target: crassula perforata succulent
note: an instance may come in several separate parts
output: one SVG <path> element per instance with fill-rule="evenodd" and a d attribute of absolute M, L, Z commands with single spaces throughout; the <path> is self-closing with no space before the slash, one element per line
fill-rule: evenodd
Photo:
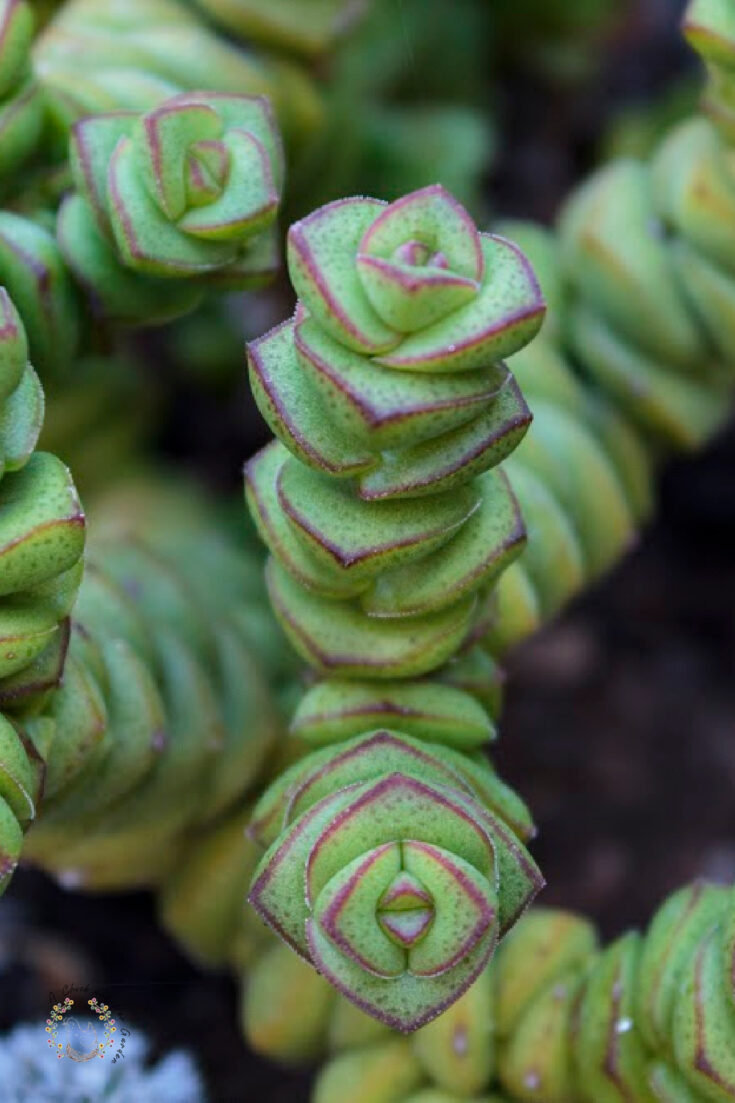
<path fill-rule="evenodd" d="M 530 264 L 510 241 L 479 233 L 463 208 L 440 187 L 432 185 L 388 205 L 367 199 L 341 200 L 317 211 L 288 231 L 289 270 L 299 299 L 295 317 L 249 347 L 250 376 L 260 409 L 279 438 L 247 465 L 247 492 L 253 515 L 272 554 L 267 577 L 276 613 L 299 651 L 321 672 L 341 676 L 315 689 L 299 717 L 313 743 L 346 742 L 315 751 L 268 789 L 255 811 L 253 834 L 270 847 L 256 873 L 250 899 L 267 922 L 359 1006 L 401 1030 L 413 1030 L 448 1007 L 481 971 L 504 933 L 540 887 L 540 876 L 523 843 L 532 828 L 524 808 L 491 771 L 462 753 L 486 739 L 492 725 L 472 696 L 447 686 L 385 688 L 350 678 L 388 680 L 425 674 L 446 661 L 471 634 L 493 581 L 523 546 L 524 531 L 514 498 L 498 465 L 522 438 L 531 416 L 501 357 L 519 349 L 538 330 L 544 307 Z"/>
<path fill-rule="evenodd" d="M 522 553 L 498 581 L 495 591 L 495 610 L 484 643 L 498 657 L 553 616 L 580 588 L 616 563 L 635 538 L 636 531 L 650 513 L 654 458 L 649 436 L 610 397 L 578 373 L 564 341 L 565 295 L 557 237 L 550 231 L 533 223 L 514 222 L 501 226 L 501 231 L 519 242 L 532 261 L 549 307 L 542 330 L 535 340 L 512 357 L 509 364 L 534 414 L 532 429 L 504 465 L 527 528 L 528 538 Z"/>
<path fill-rule="evenodd" d="M 277 261 L 275 239 L 270 231 L 276 215 L 283 169 L 280 141 L 266 99 L 220 93 L 182 93 L 142 116 L 129 111 L 81 118 L 72 129 L 70 160 L 77 193 L 65 199 L 59 212 L 58 236 L 66 262 L 103 312 L 119 318 L 174 314 L 191 309 L 208 284 L 230 289 L 257 286 L 271 276 Z"/>
<path fill-rule="evenodd" d="M 0 891 L 5 887 L 19 857 L 22 831 L 35 816 L 41 780 L 35 751 L 9 717 L 36 704 L 60 679 L 69 638 L 69 618 L 81 577 L 85 527 L 82 509 L 68 470 L 55 456 L 34 450 L 43 419 L 43 395 L 36 373 L 28 361 L 28 347 L 23 324 L 5 288 L 0 288 L 0 679 Z"/>
<path fill-rule="evenodd" d="M 531 421 L 528 407 L 500 358 L 517 350 L 537 332 L 544 310 L 534 273 L 520 251 L 504 239 L 478 233 L 465 211 L 441 187 L 429 187 L 389 205 L 362 198 L 332 203 L 291 228 L 288 237 L 288 264 L 299 299 L 296 316 L 249 346 L 250 377 L 257 403 L 279 440 L 257 455 L 247 468 L 247 491 L 253 515 L 272 554 L 267 577 L 274 606 L 295 646 L 318 669 L 355 676 L 389 678 L 422 674 L 446 660 L 467 637 L 493 579 L 518 553 L 525 537 L 516 504 L 498 464 L 519 442 Z"/>
<path fill-rule="evenodd" d="M 44 770 L 43 804 L 24 844 L 24 856 L 70 884 L 109 889 L 156 884 L 174 868 L 189 836 L 228 812 L 251 787 L 279 734 L 280 720 L 274 696 L 277 664 L 268 659 L 268 632 L 274 637 L 270 650 L 277 653 L 281 637 L 258 590 L 258 565 L 244 549 L 217 532 L 213 516 L 190 487 L 120 488 L 113 500 L 97 506 L 83 583 L 77 600 L 63 684 L 39 715 L 26 722 Z M 187 524 L 180 524 L 185 501 Z M 253 585 L 247 589 L 248 568 Z"/>
<path fill-rule="evenodd" d="M 533 412 L 534 425 L 505 466 L 530 536 L 524 553 L 497 582 L 495 611 L 487 641 L 496 655 L 534 630 L 583 584 L 618 560 L 649 513 L 653 470 L 672 450 L 696 448 L 721 427 L 729 412 L 735 355 L 732 227 L 735 222 L 735 186 L 727 120 L 728 89 L 735 63 L 735 43 L 730 5 L 706 0 L 689 5 L 684 25 L 685 34 L 708 62 L 710 82 L 704 105 L 713 122 L 698 116 L 672 127 L 647 161 L 619 158 L 598 170 L 570 194 L 554 234 L 528 223 L 512 223 L 500 230 L 518 239 L 531 258 L 551 308 L 538 338 L 511 358 L 510 365 Z"/>
<path fill-rule="evenodd" d="M 316 674 L 295 710 L 282 773 L 255 803 L 260 770 L 272 770 L 283 647 L 258 593 L 259 564 L 218 534 L 219 521 L 185 495 L 185 524 L 170 526 L 165 494 L 146 504 L 132 494 L 137 523 L 94 537 L 71 634 L 67 625 L 79 579 L 83 518 L 64 464 L 34 451 L 43 399 L 23 342 L 40 373 L 71 371 L 78 390 L 95 361 L 102 379 L 118 334 L 109 320 L 146 324 L 190 310 L 207 290 L 253 287 L 275 270 L 273 226 L 281 181 L 280 147 L 265 103 L 241 93 L 284 86 L 293 118 L 303 110 L 283 62 L 243 53 L 200 17 L 204 11 L 232 30 L 306 53 L 320 53 L 358 4 L 137 0 L 70 2 L 31 56 L 29 7 L 9 0 L 0 11 L 0 177 L 10 210 L 0 212 L 0 277 L 21 316 L 0 298 L 0 526 L 5 526 L 0 683 L 0 878 L 11 872 L 28 824 L 27 857 L 70 883 L 100 888 L 154 885 L 164 921 L 201 961 L 251 963 L 262 943 L 239 917 L 256 842 L 267 849 L 251 886 L 255 908 L 298 953 L 270 950 L 251 999 L 274 1018 L 276 980 L 300 978 L 282 997 L 290 1015 L 287 1056 L 306 1056 L 327 1012 L 331 1043 L 375 1047 L 334 1066 L 319 1083 L 319 1099 L 360 1088 L 372 1102 L 444 1103 L 452 1097 L 589 1100 L 681 1103 L 732 1100 L 732 896 L 710 888 L 676 897 L 643 941 L 632 935 L 600 954 L 587 923 L 541 912 L 496 947 L 542 883 L 526 847 L 533 830 L 528 812 L 480 753 L 495 731 L 487 707 L 498 686 L 494 655 L 526 635 L 621 554 L 647 509 L 653 462 L 672 448 L 699 444 L 720 424 L 729 403 L 733 340 L 731 163 L 733 28 L 727 3 L 699 0 L 690 9 L 687 32 L 711 63 L 710 107 L 721 132 L 698 119 L 675 131 L 649 164 L 611 165 L 571 197 L 556 237 L 523 226 L 484 235 L 444 189 L 430 186 L 390 204 L 360 197 L 328 205 L 291 228 L 288 261 L 299 302 L 294 318 L 250 346 L 251 380 L 261 408 L 278 438 L 247 466 L 248 496 L 271 557 L 268 583 L 281 622 Z M 544 310 L 538 285 L 524 254 L 507 239 L 528 242 L 549 296 L 556 316 L 531 346 Z M 249 1028 L 267 1050 L 269 1032 L 250 1015 Z M 407 116 L 390 141 L 416 135 Z M 63 151 L 73 122 L 70 166 Z"/>

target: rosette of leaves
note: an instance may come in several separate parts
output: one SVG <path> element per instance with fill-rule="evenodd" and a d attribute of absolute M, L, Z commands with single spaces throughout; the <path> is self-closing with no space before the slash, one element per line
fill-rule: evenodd
<path fill-rule="evenodd" d="M 38 143 L 42 131 L 44 109 L 41 90 L 32 70 L 30 53 L 33 31 L 33 13 L 25 0 L 1 0 L 0 5 L 0 178 L 4 185 L 8 175 L 26 159 Z"/>
<path fill-rule="evenodd" d="M 114 496 L 114 506 L 100 508 L 101 515 L 114 509 L 114 523 L 100 520 L 76 606 L 63 684 L 26 728 L 43 766 L 43 797 L 40 812 L 26 838 L 23 856 L 70 883 L 93 889 L 156 885 L 195 839 L 242 800 L 266 762 L 280 730 L 279 713 L 266 671 L 277 664 L 282 641 L 260 596 L 259 563 L 223 533 L 215 515 L 190 490 L 159 489 Z"/>
<path fill-rule="evenodd" d="M 735 947 L 735 894 L 729 887 L 695 883 L 674 894 L 659 909 L 645 934 L 628 932 L 604 949 L 598 949 L 594 928 L 579 916 L 555 910 L 535 909 L 517 924 L 482 977 L 450 1011 L 409 1039 L 401 1039 L 373 1023 L 361 1024 L 355 1013 L 336 1005 L 332 1010 L 331 1041 L 341 1051 L 318 1077 L 313 1096 L 316 1103 L 334 1103 L 353 1083 L 359 1103 L 411 1103 L 495 1098 L 520 1103 L 623 1103 L 730 1103 L 735 1097 L 735 988 L 732 976 Z"/>
<path fill-rule="evenodd" d="M 523 546 L 524 534 L 516 504 L 498 464 L 520 443 L 531 416 L 515 381 L 501 361 L 533 337 L 543 317 L 543 303 L 533 272 L 520 251 L 507 240 L 478 232 L 462 207 L 439 186 L 428 187 L 388 205 L 367 198 L 336 201 L 291 227 L 288 237 L 289 270 L 300 301 L 294 318 L 249 346 L 250 382 L 260 410 L 279 439 L 256 456 L 245 469 L 249 504 L 269 550 L 268 584 L 275 609 L 295 647 L 316 669 L 357 677 L 394 678 L 422 674 L 440 665 L 466 640 L 482 610 L 484 594 Z"/>
<path fill-rule="evenodd" d="M 191 310 L 207 287 L 240 288 L 259 286 L 271 276 L 277 263 L 274 229 L 283 171 L 281 141 L 264 98 L 212 93 L 194 93 L 177 95 L 149 113 L 120 112 L 91 116 L 74 124 L 69 158 L 77 191 L 63 202 L 58 215 L 58 238 L 67 264 L 102 313 L 123 320 L 162 318 Z"/>
<path fill-rule="evenodd" d="M 40 792 L 36 755 L 19 724 L 23 715 L 38 708 L 48 690 L 59 683 L 68 641 L 69 616 L 81 577 L 81 560 L 84 544 L 84 517 L 69 471 L 54 455 L 34 451 L 43 419 L 43 391 L 30 363 L 24 327 L 6 290 L 0 287 L 0 560 L 2 564 L 0 588 L 0 821 L 0 892 L 4 889 L 19 857 L 23 830 L 34 817 Z"/>
<path fill-rule="evenodd" d="M 248 1043 L 274 1057 L 295 1056 L 290 1031 L 300 1036 L 316 1018 L 314 1006 L 308 1015 L 285 1021 L 277 1011 L 278 997 L 271 984 L 261 1000 L 262 987 L 250 985 L 252 967 L 258 971 L 267 947 L 280 946 L 287 960 L 282 966 L 289 975 L 296 969 L 302 989 L 310 993 L 319 979 L 314 970 L 269 934 L 253 909 L 241 907 L 263 852 L 256 839 L 265 840 L 272 827 L 259 821 L 257 829 L 245 834 L 253 815 L 252 805 L 237 806 L 202 837 L 192 840 L 158 890 L 158 909 L 162 922 L 197 962 L 245 971 L 247 988 L 259 1010 L 264 1002 L 271 1007 L 286 1041 L 277 1041 L 246 1024 Z M 457 750 L 476 751 L 496 734 L 493 721 L 479 699 L 488 700 L 498 709 L 497 672 L 485 654 L 485 662 L 466 664 L 482 684 L 480 688 L 441 682 L 384 684 L 333 680 L 317 683 L 304 695 L 293 713 L 293 704 L 299 688 L 290 659 L 290 651 L 280 647 L 268 653 L 269 684 L 284 688 L 277 695 L 283 714 L 293 714 L 289 735 L 271 764 L 272 776 L 309 750 L 348 740 L 380 724 L 395 726 L 414 738 L 445 741 L 456 756 Z M 532 827 L 528 813 L 497 777 L 491 779 L 495 791 L 494 806 L 522 842 L 530 839 Z M 257 816 L 269 818 L 274 806 L 269 796 L 259 805 Z M 454 672 L 454 682 L 460 682 L 459 671 Z M 495 677 L 495 692 L 489 687 Z"/>
<path fill-rule="evenodd" d="M 531 835 L 531 822 L 523 805 L 484 762 L 477 762 L 449 747 L 388 730 L 377 730 L 310 754 L 281 775 L 256 806 L 251 831 L 258 842 L 271 845 L 255 874 L 249 900 L 272 928 L 357 1006 L 400 1031 L 411 1031 L 438 1015 L 464 991 L 484 968 L 500 936 L 511 927 L 541 884 L 539 873 L 519 838 Z"/>

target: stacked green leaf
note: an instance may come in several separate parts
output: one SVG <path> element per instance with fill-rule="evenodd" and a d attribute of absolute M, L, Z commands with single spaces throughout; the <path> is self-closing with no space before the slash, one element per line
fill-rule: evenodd
<path fill-rule="evenodd" d="M 522 252 L 503 238 L 479 234 L 465 210 L 437 184 L 387 204 L 367 199 L 338 200 L 293 226 L 288 237 L 289 269 L 299 300 L 295 316 L 249 346 L 250 377 L 257 403 L 278 438 L 246 466 L 247 495 L 257 526 L 271 553 L 266 576 L 275 612 L 298 652 L 327 680 L 317 683 L 299 704 L 293 732 L 315 748 L 272 784 L 256 806 L 251 833 L 268 850 L 255 874 L 250 900 L 271 927 L 357 1005 L 401 1030 L 411 1031 L 437 1015 L 469 986 L 542 883 L 524 844 L 533 831 L 527 811 L 477 752 L 494 729 L 485 710 L 469 692 L 445 682 L 405 682 L 434 671 L 481 633 L 494 581 L 524 546 L 524 532 L 514 497 L 498 465 L 521 440 L 531 418 L 517 385 L 500 358 L 521 348 L 538 330 L 544 307 L 535 278 Z"/>
<path fill-rule="evenodd" d="M 735 1097 L 735 897 L 734 889 L 696 882 L 674 894 L 659 909 L 644 935 L 630 931 L 602 950 L 597 947 L 594 928 L 579 916 L 555 910 L 535 909 L 520 921 L 478 983 L 447 1013 L 409 1039 L 401 1039 L 334 1000 L 321 1020 L 332 1047 L 340 1051 L 321 1073 L 314 1090 L 314 1103 L 333 1103 L 347 1092 L 360 1103 L 458 1103 L 462 1100 L 492 1100 L 523 1103 L 730 1103 Z M 330 998 L 325 988 L 322 1005 Z"/>
<path fill-rule="evenodd" d="M 534 224 L 518 222 L 501 226 L 501 230 L 519 242 L 534 264 L 549 308 L 541 333 L 531 344 L 513 356 L 509 363 L 535 418 L 528 434 L 504 465 L 520 505 L 529 540 L 520 557 L 498 581 L 493 621 L 481 644 L 497 656 L 551 619 L 574 595 L 621 559 L 634 540 L 638 528 L 649 514 L 653 489 L 653 463 L 643 432 L 607 393 L 579 372 L 564 343 L 563 325 L 567 307 L 556 236 Z"/>
<path fill-rule="evenodd" d="M 669 450 L 695 447 L 710 436 L 727 417 L 735 367 L 735 332 L 732 321 L 735 298 L 735 184 L 729 144 L 733 134 L 724 117 L 735 59 L 735 34 L 731 7 L 716 0 L 694 0 L 685 15 L 684 31 L 708 63 L 711 81 L 705 105 L 722 132 L 703 118 L 694 118 L 674 127 L 646 162 L 623 158 L 604 167 L 572 195 L 562 214 L 559 233 L 562 264 L 571 291 L 565 326 L 571 351 L 588 377 L 609 397 L 640 432 L 653 455 Z"/>
<path fill-rule="evenodd" d="M 4 889 L 17 863 L 24 830 L 36 815 L 41 788 L 39 753 L 24 731 L 23 718 L 36 712 L 60 679 L 69 638 L 69 615 L 80 583 L 84 542 L 84 515 L 68 470 L 55 456 L 34 450 L 43 420 L 43 391 L 28 358 L 28 347 L 24 326 L 6 290 L 0 287 L 0 563 L 0 835 L 0 892 Z"/>
<path fill-rule="evenodd" d="M 272 553 L 267 577 L 274 607 L 294 645 L 317 670 L 355 677 L 401 678 L 425 674 L 447 660 L 472 632 L 494 579 L 518 553 L 525 537 L 515 502 L 498 464 L 519 444 L 531 415 L 513 378 L 499 359 L 519 349 L 537 330 L 544 310 L 538 286 L 522 253 L 504 239 L 477 233 L 466 212 L 439 187 L 428 187 L 391 205 L 360 199 L 332 203 L 291 228 L 288 245 L 289 267 L 300 301 L 296 316 L 249 346 L 250 378 L 258 406 L 279 440 L 262 451 L 247 467 L 247 495 L 257 524 Z"/>
<path fill-rule="evenodd" d="M 735 30 L 729 5 L 702 0 L 691 4 L 684 24 L 689 38 L 708 60 L 712 84 L 705 104 L 716 125 L 698 116 L 673 127 L 647 160 L 620 158 L 599 169 L 566 201 L 555 238 L 532 225 L 512 224 L 509 229 L 531 255 L 552 309 L 539 339 L 510 362 L 534 414 L 534 426 L 506 466 L 531 537 L 526 551 L 498 583 L 495 619 L 486 642 L 495 654 L 529 634 L 582 586 L 622 556 L 649 508 L 654 470 L 671 452 L 699 447 L 720 429 L 730 414 L 735 365 L 735 182 L 725 109 L 735 70 Z"/>
<path fill-rule="evenodd" d="M 647 164 L 626 158 L 603 167 L 573 195 L 562 214 L 560 225 L 561 258 L 572 292 L 566 320 L 570 349 L 585 371 L 659 450 L 694 448 L 719 428 L 728 412 L 733 375 L 734 350 L 731 311 L 733 291 L 733 235 L 735 224 L 735 181 L 729 163 L 729 151 L 708 122 L 697 117 L 673 129 Z"/>
<path fill-rule="evenodd" d="M 80 306 L 74 283 L 61 255 L 54 235 L 40 221 L 6 210 L 0 210 L 0 283 L 7 288 L 22 318 L 27 336 L 31 359 L 43 377 L 60 375 L 73 362 L 80 343 L 82 326 Z"/>

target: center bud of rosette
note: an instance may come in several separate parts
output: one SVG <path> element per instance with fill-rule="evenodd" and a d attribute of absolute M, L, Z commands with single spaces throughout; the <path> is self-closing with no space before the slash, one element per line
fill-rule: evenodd
<path fill-rule="evenodd" d="M 188 151 L 186 165 L 186 195 L 188 207 L 204 206 L 216 200 L 221 194 L 226 184 L 230 167 L 230 157 L 227 148 L 221 141 L 209 140 L 193 142 Z"/>
<path fill-rule="evenodd" d="M 320 940 L 327 939 L 332 948 L 375 977 L 389 980 L 407 976 L 419 983 L 421 978 L 440 978 L 468 959 L 488 937 L 494 945 L 498 905 L 492 885 L 464 858 L 428 841 L 410 839 L 385 844 L 356 857 L 322 888 L 316 904 L 312 940 L 316 948 Z M 384 788 L 385 800 L 400 795 L 400 801 L 422 799 L 428 794 L 405 778 L 393 778 Z"/>
<path fill-rule="evenodd" d="M 434 267 L 444 269 L 448 268 L 448 262 L 445 255 L 440 250 L 434 250 L 428 245 L 419 241 L 414 240 L 400 244 L 396 249 L 392 258 L 396 262 L 417 267 Z"/>
<path fill-rule="evenodd" d="M 431 325 L 472 301 L 479 293 L 484 267 L 484 262 L 479 233 L 464 209 L 442 188 L 427 188 L 392 204 L 376 218 L 361 240 L 356 259 L 358 273 L 363 289 L 373 308 L 386 324 L 403 333 L 413 332 Z"/>
<path fill-rule="evenodd" d="M 419 942 L 427 933 L 433 921 L 435 912 L 432 896 L 416 877 L 403 869 L 394 879 L 379 901 L 377 911 L 378 920 L 384 932 L 398 945 L 408 949 Z"/>

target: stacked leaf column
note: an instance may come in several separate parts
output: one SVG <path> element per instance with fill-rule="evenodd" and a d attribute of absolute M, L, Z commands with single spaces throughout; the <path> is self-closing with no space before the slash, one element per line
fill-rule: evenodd
<path fill-rule="evenodd" d="M 238 806 L 267 764 L 281 729 L 274 689 L 278 685 L 283 641 L 258 590 L 259 557 L 221 532 L 219 519 L 190 488 L 172 483 L 120 491 L 93 513 L 84 579 L 77 602 L 63 682 L 39 715 L 25 724 L 44 762 L 43 803 L 25 841 L 23 857 L 52 872 L 69 886 L 100 890 L 155 886 L 172 874 L 192 843 Z"/>
<path fill-rule="evenodd" d="M 713 436 L 730 415 L 735 368 L 735 187 L 731 147 L 735 132 L 731 105 L 735 100 L 735 27 L 730 6 L 713 0 L 694 0 L 683 23 L 686 36 L 707 62 L 710 78 L 704 106 L 711 119 L 697 116 L 673 128 L 647 162 L 621 158 L 597 171 L 573 193 L 562 210 L 555 235 L 527 223 L 507 227 L 532 258 L 551 309 L 540 337 L 510 362 L 534 413 L 534 428 L 508 462 L 508 472 L 529 529 L 529 548 L 498 582 L 496 618 L 487 641 L 497 655 L 554 613 L 568 598 L 622 555 L 649 510 L 653 469 L 672 452 L 697 448 Z"/>
<path fill-rule="evenodd" d="M 55 456 L 34 450 L 43 420 L 43 391 L 28 358 L 28 346 L 23 324 L 5 289 L 0 288 L 0 603 L 0 877 L 0 893 L 4 890 L 20 856 L 23 832 L 36 816 L 42 781 L 39 750 L 21 725 L 23 716 L 33 716 L 60 679 L 69 640 L 69 617 L 81 578 L 85 531 L 84 515 L 69 472 Z"/>
<path fill-rule="evenodd" d="M 288 265 L 299 300 L 295 316 L 249 347 L 250 380 L 259 406 L 278 438 L 246 466 L 250 508 L 271 554 L 266 577 L 275 612 L 298 651 L 325 679 L 312 688 L 299 710 L 296 728 L 315 749 L 271 786 L 257 806 L 251 832 L 269 849 L 255 875 L 250 900 L 272 928 L 360 1007 L 401 1030 L 413 1030 L 451 1004 L 481 972 L 496 944 L 538 890 L 540 877 L 522 842 L 531 834 L 526 811 L 477 753 L 491 726 L 471 695 L 437 683 L 409 681 L 431 673 L 480 632 L 494 579 L 523 547 L 524 531 L 515 500 L 498 465 L 520 441 L 531 419 L 523 397 L 501 360 L 534 336 L 544 312 L 534 273 L 519 250 L 504 239 L 478 233 L 464 209 L 437 185 L 387 205 L 370 199 L 338 200 L 293 226 L 288 235 Z"/>

